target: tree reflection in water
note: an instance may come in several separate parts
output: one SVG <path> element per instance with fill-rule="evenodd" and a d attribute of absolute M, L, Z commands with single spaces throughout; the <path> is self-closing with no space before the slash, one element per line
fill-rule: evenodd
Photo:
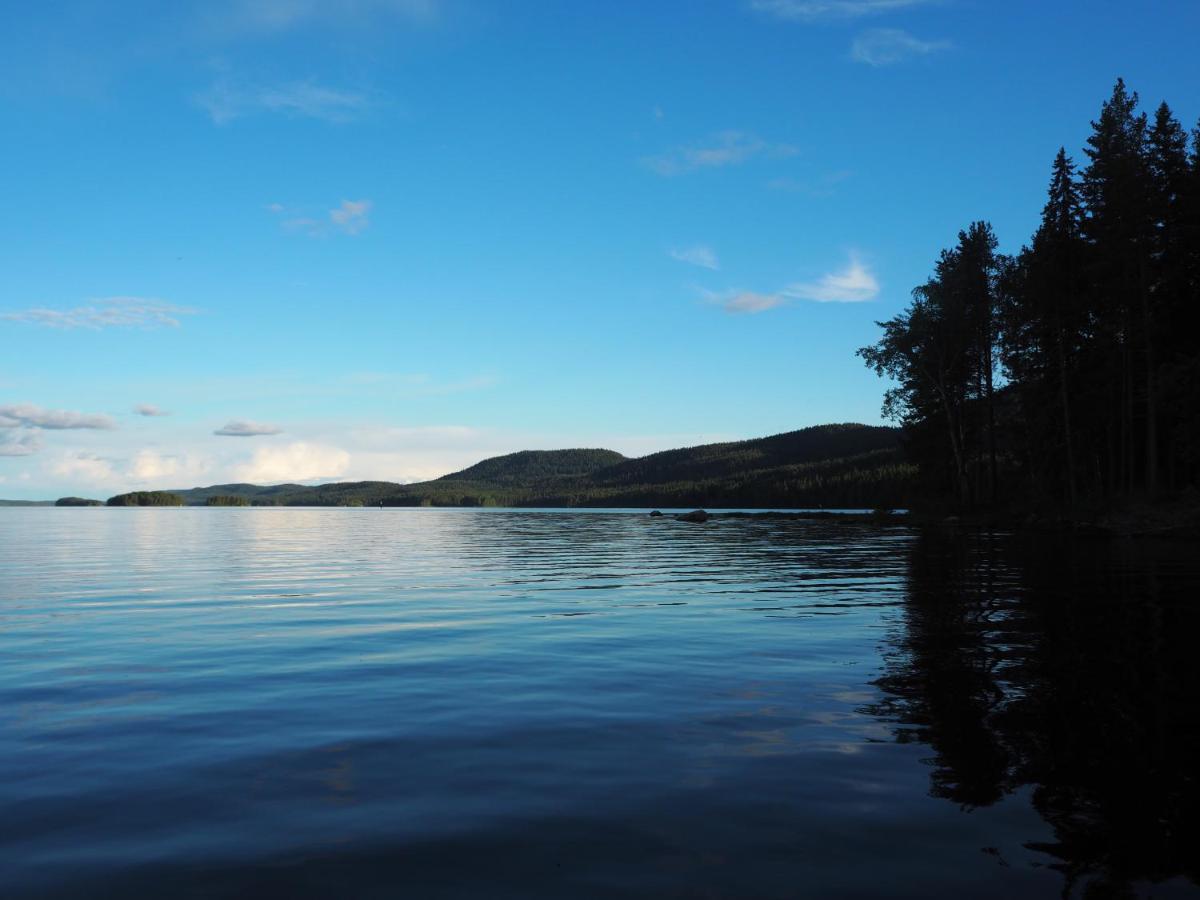
<path fill-rule="evenodd" d="M 1200 838 L 1197 777 L 1200 760 L 1197 641 L 1200 630 L 1199 581 L 1194 545 L 1118 542 L 929 531 L 913 544 L 903 623 L 885 651 L 885 673 L 877 682 L 887 698 L 869 710 L 892 724 L 897 741 L 926 743 L 933 749 L 931 793 L 968 808 L 987 806 L 1028 784 L 1036 810 L 1053 828 L 1054 840 L 1025 846 L 1065 875 L 1064 896 L 1131 897 L 1138 882 L 1185 878 L 1200 883 Z"/>

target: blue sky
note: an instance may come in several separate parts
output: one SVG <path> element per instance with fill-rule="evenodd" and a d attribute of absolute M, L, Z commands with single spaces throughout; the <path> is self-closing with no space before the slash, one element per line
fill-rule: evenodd
<path fill-rule="evenodd" d="M 977 217 L 991 220 L 1006 250 L 1016 250 L 1034 229 L 1054 152 L 1063 143 L 1077 157 L 1099 106 L 1120 74 L 1150 107 L 1166 98 L 1189 128 L 1200 114 L 1200 4 L 951 0 L 729 0 L 641 3 L 462 0 L 216 0 L 193 4 L 71 2 L 7 6 L 0 41 L 5 216 L 0 221 L 0 497 L 49 497 L 223 482 L 430 478 L 502 451 L 602 445 L 633 455 L 712 440 L 758 436 L 831 421 L 877 422 L 883 386 L 853 354 L 876 337 L 873 321 L 894 315 L 956 232 Z"/>

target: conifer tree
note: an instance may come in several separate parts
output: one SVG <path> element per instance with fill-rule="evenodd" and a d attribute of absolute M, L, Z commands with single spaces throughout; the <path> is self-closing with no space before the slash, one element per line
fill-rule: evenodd
<path fill-rule="evenodd" d="M 1108 409 L 1109 491 L 1129 494 L 1137 484 L 1139 467 L 1144 471 L 1144 485 L 1151 493 L 1155 489 L 1157 442 L 1150 281 L 1149 181 L 1146 162 L 1146 115 L 1137 113 L 1138 95 L 1118 79 L 1109 100 L 1103 104 L 1099 119 L 1094 121 L 1085 152 L 1090 161 L 1081 178 L 1087 213 L 1084 219 L 1084 233 L 1091 247 L 1090 268 L 1098 342 L 1097 377 L 1108 383 L 1106 402 L 1100 407 Z"/>

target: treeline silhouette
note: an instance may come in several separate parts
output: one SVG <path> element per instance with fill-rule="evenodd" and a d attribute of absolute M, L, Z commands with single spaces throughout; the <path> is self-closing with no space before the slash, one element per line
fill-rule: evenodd
<path fill-rule="evenodd" d="M 1190 325 L 1200 302 L 1200 127 L 1189 136 L 1164 101 L 1150 120 L 1120 79 L 1092 125 L 1081 171 L 1062 148 L 1052 164 L 1048 196 L 1039 226 L 1028 245 L 1015 255 L 1000 255 L 991 225 L 980 220 L 959 233 L 957 245 L 942 252 L 929 279 L 914 290 L 906 311 L 884 323 L 880 341 L 859 351 L 866 364 L 897 382 L 885 395 L 884 416 L 904 423 L 909 454 L 918 464 L 925 494 L 949 498 L 964 508 L 1001 504 L 1036 505 L 1039 501 L 1107 503 L 1132 497 L 1160 498 L 1196 485 L 1200 455 L 1200 354 Z"/>
<path fill-rule="evenodd" d="M 179 494 L 162 491 L 136 491 L 115 496 L 108 499 L 105 504 L 112 507 L 127 506 L 184 506 L 184 500 Z"/>

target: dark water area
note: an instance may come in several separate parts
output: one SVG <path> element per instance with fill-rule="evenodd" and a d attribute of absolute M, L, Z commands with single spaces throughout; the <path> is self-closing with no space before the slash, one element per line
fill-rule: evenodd
<path fill-rule="evenodd" d="M 1189 544 L 1088 541 L 819 521 L 720 519 L 698 526 L 627 511 L 191 509 L 0 509 L 0 897 L 332 897 L 1071 898 L 1200 896 L 1200 661 L 1200 548 Z"/>

